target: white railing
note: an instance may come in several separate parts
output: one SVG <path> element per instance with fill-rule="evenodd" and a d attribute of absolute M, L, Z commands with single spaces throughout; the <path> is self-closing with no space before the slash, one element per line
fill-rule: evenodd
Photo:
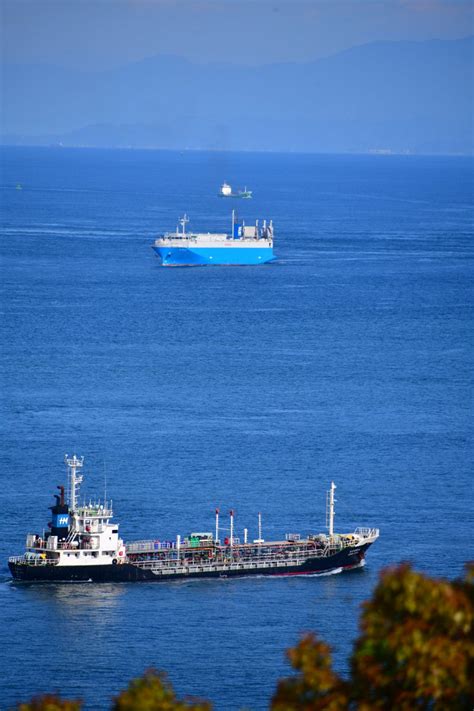
<path fill-rule="evenodd" d="M 187 234 L 183 237 L 172 233 L 172 235 L 160 237 L 155 240 L 155 246 L 171 246 L 182 247 L 188 245 L 204 244 L 205 243 L 221 247 L 234 247 L 240 243 L 246 246 L 253 246 L 260 243 L 264 243 L 268 246 L 272 246 L 272 240 L 267 237 L 246 237 L 234 238 L 230 235 L 225 235 L 201 234 L 197 235 Z"/>
<path fill-rule="evenodd" d="M 366 527 L 360 527 L 356 528 L 354 533 L 357 535 L 361 536 L 363 538 L 377 538 L 379 535 L 379 529 Z"/>
<path fill-rule="evenodd" d="M 59 560 L 55 559 L 29 558 L 25 558 L 25 556 L 13 556 L 8 559 L 10 563 L 17 564 L 22 564 L 30 566 L 34 566 L 57 565 Z"/>
<path fill-rule="evenodd" d="M 266 568 L 278 565 L 278 567 L 301 565 L 305 563 L 309 558 L 304 557 L 289 559 L 251 559 L 247 560 L 241 559 L 234 559 L 195 562 L 181 559 L 180 560 L 158 561 L 134 561 L 133 564 L 139 568 L 162 572 L 168 572 L 172 573 L 176 571 L 181 570 L 188 572 L 207 571 L 221 571 L 237 569 L 248 570 L 259 568 Z"/>
<path fill-rule="evenodd" d="M 182 567 L 193 569 L 203 567 L 210 570 L 215 570 L 222 566 L 227 567 L 235 565 L 251 568 L 256 567 L 266 567 L 270 565 L 299 565 L 310 559 L 326 557 L 342 550 L 346 545 L 328 544 L 323 548 L 315 548 L 311 547 L 279 552 L 259 550 L 258 556 L 248 556 L 236 554 L 232 555 L 230 547 L 225 552 L 221 552 L 216 556 L 200 560 L 183 554 L 172 558 L 158 559 L 132 560 L 133 564 L 140 568 L 163 569 Z M 186 553 L 190 554 L 190 549 L 186 549 Z M 127 553 L 132 552 L 127 548 Z"/>
<path fill-rule="evenodd" d="M 357 545 L 357 540 L 345 539 L 338 536 L 333 540 L 328 539 L 319 547 L 314 546 L 313 542 L 293 541 L 291 547 L 286 543 L 273 546 L 237 546 L 216 547 L 210 546 L 209 541 L 200 541 L 198 546 L 183 542 L 179 550 L 175 542 L 139 541 L 125 544 L 127 554 L 133 556 L 161 553 L 165 552 L 172 553 L 174 557 L 167 557 L 154 561 L 152 557 L 141 561 L 136 559 L 132 561 L 140 564 L 150 562 L 167 565 L 171 562 L 174 566 L 179 557 L 182 562 L 186 560 L 191 564 L 195 562 L 202 562 L 195 556 L 205 555 L 207 550 L 211 555 L 209 560 L 215 562 L 233 560 L 241 562 L 265 561 L 269 559 L 277 561 L 289 559 L 294 560 L 328 556 L 348 547 Z M 376 529 L 366 529 L 367 535 Z M 360 532 L 359 537 L 365 537 Z M 235 537 L 233 542 L 237 544 Z"/>
<path fill-rule="evenodd" d="M 126 552 L 129 553 L 142 553 L 175 549 L 177 544 L 173 541 L 163 541 L 145 540 L 125 544 Z"/>

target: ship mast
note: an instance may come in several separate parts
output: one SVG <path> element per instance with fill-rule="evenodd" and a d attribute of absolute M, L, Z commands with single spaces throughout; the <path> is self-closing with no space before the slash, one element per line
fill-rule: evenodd
<path fill-rule="evenodd" d="M 255 543 L 262 544 L 264 541 L 262 537 L 262 519 L 261 512 L 258 512 L 258 538 L 253 542 Z"/>
<path fill-rule="evenodd" d="M 230 546 L 233 547 L 234 543 L 234 512 L 231 508 L 230 513 Z"/>
<path fill-rule="evenodd" d="M 77 470 L 82 468 L 84 459 L 84 457 L 79 458 L 74 454 L 72 458 L 65 454 L 65 462 L 68 468 L 68 501 L 70 509 L 74 511 L 77 509 L 78 503 L 78 497 L 79 485 L 83 480 L 83 476 L 77 474 Z"/>
<path fill-rule="evenodd" d="M 179 221 L 182 227 L 182 235 L 181 235 L 183 239 L 186 237 L 186 225 L 189 221 L 189 217 L 188 219 L 186 212 L 184 215 Z"/>
<path fill-rule="evenodd" d="M 334 522 L 335 510 L 334 506 L 335 502 L 334 493 L 336 486 L 333 481 L 331 483 L 330 491 L 327 492 L 326 505 L 326 524 L 329 530 L 329 536 L 333 538 L 334 532 Z"/>

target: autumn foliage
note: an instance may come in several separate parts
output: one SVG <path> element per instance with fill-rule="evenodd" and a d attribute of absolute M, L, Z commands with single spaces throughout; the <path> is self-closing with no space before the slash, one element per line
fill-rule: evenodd
<path fill-rule="evenodd" d="M 166 679 L 165 675 L 149 670 L 141 677 L 132 681 L 127 689 L 114 699 L 111 711 L 185 711 L 189 709 L 196 711 L 211 711 L 212 706 L 208 702 L 189 700 L 182 701 L 178 700 L 171 685 Z"/>
<path fill-rule="evenodd" d="M 464 580 L 452 582 L 433 579 L 413 571 L 405 565 L 387 571 L 382 575 L 371 600 L 364 605 L 361 621 L 361 633 L 355 643 L 350 663 L 350 675 L 345 679 L 333 670 L 330 648 L 313 635 L 307 635 L 287 654 L 296 674 L 279 682 L 271 703 L 271 711 L 337 711 L 348 710 L 367 711 L 386 710 L 461 711 L 474 709 L 474 567 L 469 567 Z M 111 711 L 212 711 L 211 703 L 191 699 L 179 700 L 165 676 L 150 669 L 113 700 Z M 80 711 L 82 704 L 78 701 L 66 701 L 48 694 L 17 706 L 18 711 Z"/>
<path fill-rule="evenodd" d="M 344 680 L 332 670 L 329 648 L 312 635 L 304 637 L 296 647 L 289 652 L 290 661 L 297 674 L 280 682 L 272 701 L 272 711 L 356 709 L 363 711 L 380 709 L 448 711 L 474 708 L 474 573 L 471 567 L 464 580 L 452 583 L 442 580 L 435 580 L 414 572 L 406 565 L 383 573 L 371 601 L 365 603 L 361 621 L 361 633 L 355 644 L 351 659 L 349 679 Z"/>
<path fill-rule="evenodd" d="M 30 701 L 25 703 L 21 703 L 17 705 L 18 711 L 81 711 L 83 702 L 79 701 L 63 700 L 58 696 L 50 694 L 46 695 L 40 696 L 34 698 Z"/>

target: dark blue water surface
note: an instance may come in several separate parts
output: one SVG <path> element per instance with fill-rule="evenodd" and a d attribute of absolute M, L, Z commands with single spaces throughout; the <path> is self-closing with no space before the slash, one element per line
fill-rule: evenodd
<path fill-rule="evenodd" d="M 314 630 L 333 646 L 336 667 L 344 673 L 362 602 L 370 596 L 382 567 L 406 559 L 429 574 L 456 577 L 472 556 L 473 492 L 469 435 L 472 314 L 472 158 L 263 155 L 43 149 L 2 149 L 2 420 L 0 550 L 0 602 L 2 674 L 1 704 L 7 707 L 38 692 L 50 690 L 85 699 L 88 709 L 107 709 L 110 697 L 150 665 L 167 671 L 178 692 L 212 698 L 218 711 L 266 708 L 278 677 L 289 672 L 284 652 L 306 630 Z M 65 480 L 64 452 L 86 456 L 84 495 L 103 494 L 104 470 L 123 538 L 169 538 L 195 530 L 213 530 L 213 508 L 235 509 L 238 533 L 246 526 L 256 538 L 257 511 L 262 510 L 265 537 L 325 530 L 325 493 L 332 479 L 337 483 L 337 530 L 351 531 L 357 525 L 379 526 L 382 533 L 363 570 L 325 577 L 200 581 L 156 584 L 28 586 L 10 583 L 6 557 L 22 552 L 26 532 L 43 530 L 56 485 Z M 150 246 L 156 232 L 173 229 L 180 214 L 187 210 L 193 229 L 222 230 L 228 226 L 232 202 L 216 197 L 221 181 L 254 189 L 254 200 L 237 203 L 243 218 L 274 218 L 278 263 L 262 267 L 162 269 Z"/>

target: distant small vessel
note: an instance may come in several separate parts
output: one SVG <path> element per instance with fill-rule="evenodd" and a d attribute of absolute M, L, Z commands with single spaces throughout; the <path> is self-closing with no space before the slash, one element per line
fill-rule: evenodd
<path fill-rule="evenodd" d="M 220 196 L 223 197 L 231 197 L 232 195 L 232 189 L 230 185 L 225 182 L 224 182 L 220 189 Z"/>
<path fill-rule="evenodd" d="M 243 190 L 239 189 L 235 192 L 233 192 L 231 187 L 228 183 L 224 182 L 221 187 L 219 193 L 219 197 L 228 197 L 249 199 L 252 198 L 252 191 L 247 189 L 247 186 Z"/>
<path fill-rule="evenodd" d="M 166 233 L 156 239 L 153 248 L 160 259 L 162 266 L 242 265 L 252 265 L 263 264 L 273 260 L 273 222 L 264 220 L 260 227 L 258 219 L 254 225 L 248 227 L 243 220 L 239 221 L 233 209 L 231 230 L 230 234 L 224 233 L 198 233 L 186 232 L 186 224 L 190 221 L 186 214 L 180 219 L 175 232 Z"/>
<path fill-rule="evenodd" d="M 267 541 L 262 537 L 261 515 L 258 513 L 258 538 L 248 540 L 248 528 L 243 528 L 243 541 L 236 534 L 234 523 L 234 511 L 230 510 L 230 527 L 222 541 L 219 523 L 219 509 L 215 509 L 215 531 L 195 532 L 183 537 L 179 534 L 172 540 L 143 540 L 126 543 L 119 535 L 119 524 L 112 522 L 113 512 L 111 503 L 106 500 L 79 504 L 79 486 L 83 478 L 81 473 L 83 458 L 65 456 L 68 469 L 68 496 L 66 501 L 65 486 L 58 486 L 60 494 L 55 496 L 56 502 L 51 508 L 52 518 L 48 530 L 40 534 L 28 533 L 26 540 L 26 552 L 22 555 L 9 558 L 9 569 L 16 580 L 28 582 L 110 582 L 161 581 L 181 579 L 236 577 L 252 575 L 295 576 L 349 570 L 363 566 L 366 552 L 379 536 L 378 528 L 358 528 L 352 533 L 338 534 L 334 532 L 334 482 L 327 493 L 327 533 L 313 533 L 303 537 L 296 533 L 289 533 L 277 540 Z"/>
<path fill-rule="evenodd" d="M 22 190 L 23 188 L 21 184 L 19 182 L 16 186 L 16 190 Z"/>

